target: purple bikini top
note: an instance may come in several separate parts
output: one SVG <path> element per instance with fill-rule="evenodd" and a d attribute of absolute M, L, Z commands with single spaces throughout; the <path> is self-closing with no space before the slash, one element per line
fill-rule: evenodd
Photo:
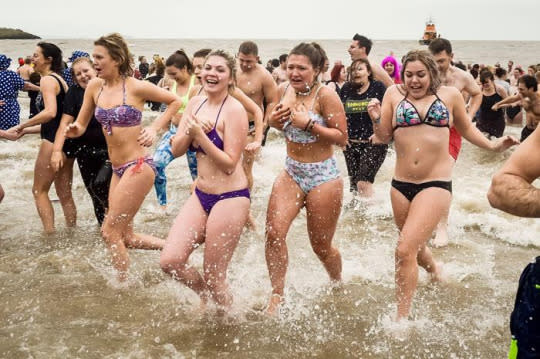
<path fill-rule="evenodd" d="M 141 125 L 142 115 L 141 111 L 131 106 L 126 104 L 126 97 L 125 80 L 124 78 L 123 87 L 123 102 L 122 104 L 109 109 L 105 109 L 101 107 L 97 106 L 95 112 L 95 118 L 103 127 L 106 131 L 108 135 L 112 135 L 112 127 L 131 127 Z M 103 87 L 102 87 L 96 100 L 96 105 L 101 94 Z"/>
<path fill-rule="evenodd" d="M 216 128 L 219 118 L 222 109 L 224 104 L 228 97 L 228 94 L 223 101 L 220 107 L 213 127 L 206 135 L 215 146 L 219 149 L 223 151 L 224 149 L 224 145 L 223 141 L 219 135 Z M 199 146 L 195 148 L 192 144 L 188 147 L 190 151 L 195 151 L 200 152 L 206 154 L 203 149 Z M 203 105 L 207 102 L 207 97 L 196 110 L 195 115 L 197 114 Z"/>

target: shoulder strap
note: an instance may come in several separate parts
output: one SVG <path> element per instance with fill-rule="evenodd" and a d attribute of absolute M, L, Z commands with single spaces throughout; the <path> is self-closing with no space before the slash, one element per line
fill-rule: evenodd
<path fill-rule="evenodd" d="M 317 89 L 314 96 L 310 111 L 314 112 L 313 111 L 317 97 L 319 92 L 324 85 L 321 84 Z"/>
<path fill-rule="evenodd" d="M 126 80 L 124 76 L 123 81 L 123 105 L 126 105 Z"/>
<path fill-rule="evenodd" d="M 60 87 L 60 94 L 65 95 L 65 91 L 66 92 L 62 83 L 58 77 L 51 74 L 49 76 L 53 77 L 58 83 Z"/>
<path fill-rule="evenodd" d="M 197 114 L 204 104 L 207 102 L 208 98 L 205 98 L 201 103 L 195 112 L 195 114 Z"/>

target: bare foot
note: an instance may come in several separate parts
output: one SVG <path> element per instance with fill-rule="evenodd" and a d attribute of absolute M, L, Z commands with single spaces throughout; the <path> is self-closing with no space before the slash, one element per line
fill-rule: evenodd
<path fill-rule="evenodd" d="M 432 243 L 433 247 L 437 247 L 438 248 L 447 246 L 449 242 L 449 239 L 447 230 L 447 226 L 448 225 L 439 223 L 439 224 L 436 231 L 435 237 L 432 241 Z"/>
<path fill-rule="evenodd" d="M 256 225 L 255 221 L 251 213 L 249 213 L 248 218 L 245 225 L 246 229 L 250 230 L 251 231 L 256 231 L 257 228 Z"/>
<path fill-rule="evenodd" d="M 436 262 L 436 266 L 434 270 L 431 273 L 430 271 L 431 281 L 433 283 L 438 283 L 445 282 L 445 280 L 443 276 L 443 266 L 441 262 Z"/>
<path fill-rule="evenodd" d="M 271 298 L 265 311 L 265 314 L 272 317 L 276 316 L 280 305 L 283 303 L 284 299 L 281 295 L 277 294 L 272 294 Z"/>

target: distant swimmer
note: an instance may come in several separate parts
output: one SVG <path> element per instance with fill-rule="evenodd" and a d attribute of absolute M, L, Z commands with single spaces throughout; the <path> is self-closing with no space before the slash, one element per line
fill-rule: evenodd
<path fill-rule="evenodd" d="M 373 139 L 373 143 L 389 143 L 393 138 L 396 155 L 396 161 L 394 177 L 391 184 L 391 198 L 395 221 L 400 233 L 395 252 L 397 315 L 396 320 L 408 318 L 418 279 L 418 265 L 422 266 L 430 275 L 433 281 L 441 281 L 441 267 L 434 259 L 430 249 L 426 244 L 435 228 L 447 210 L 452 196 L 452 170 L 455 162 L 448 154 L 449 129 L 454 125 L 465 138 L 476 146 L 493 151 L 502 151 L 517 143 L 516 139 L 508 136 L 492 141 L 487 140 L 472 123 L 465 109 L 465 103 L 459 91 L 455 88 L 441 85 L 435 60 L 427 51 L 415 50 L 406 54 L 403 61 L 403 85 L 394 85 L 387 90 L 381 105 L 377 99 L 371 100 L 368 110 L 373 123 L 375 135 Z"/>
<path fill-rule="evenodd" d="M 372 46 L 372 41 L 363 35 L 355 34 L 348 49 L 348 52 L 352 61 L 362 58 L 363 59 L 367 59 L 369 62 L 372 70 L 373 78 L 383 83 L 387 88 L 395 83 L 385 70 L 377 63 L 369 59 L 368 56 L 370 53 Z"/>
<path fill-rule="evenodd" d="M 272 72 L 272 76 L 276 82 L 277 85 L 287 81 L 286 67 L 288 54 L 283 54 L 279 56 L 279 66 L 275 68 Z"/>
<path fill-rule="evenodd" d="M 471 122 L 479 109 L 482 102 L 482 93 L 477 83 L 471 74 L 457 67 L 452 65 L 453 57 L 454 56 L 451 44 L 447 39 L 441 38 L 437 38 L 430 43 L 429 50 L 434 57 L 437 64 L 442 85 L 455 87 L 463 96 L 466 103 L 468 100 L 467 109 L 467 114 Z M 433 245 L 438 246 L 444 246 L 448 244 L 448 218 L 451 201 L 446 212 L 437 228 L 433 241 Z M 461 148 L 461 136 L 455 128 L 451 126 L 449 141 L 449 154 L 456 162 Z"/>
<path fill-rule="evenodd" d="M 521 141 L 523 141 L 537 128 L 540 121 L 540 94 L 538 91 L 538 83 L 535 77 L 530 75 L 524 75 L 518 79 L 518 94 L 508 97 L 505 99 L 494 104 L 493 107 L 494 110 L 509 106 L 515 102 L 520 101 L 523 108 L 526 112 L 526 124 L 521 133 Z"/>

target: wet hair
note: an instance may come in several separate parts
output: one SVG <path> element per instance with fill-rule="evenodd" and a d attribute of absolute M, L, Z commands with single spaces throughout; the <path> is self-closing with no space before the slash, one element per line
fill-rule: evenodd
<path fill-rule="evenodd" d="M 527 89 L 531 89 L 532 88 L 536 93 L 538 90 L 538 83 L 535 77 L 527 74 L 522 76 L 518 79 L 518 84 L 521 83 L 523 83 Z"/>
<path fill-rule="evenodd" d="M 76 79 L 74 67 L 78 64 L 83 62 L 87 62 L 93 69 L 93 63 L 91 59 L 83 56 L 78 58 L 73 61 L 70 70 L 73 80 L 78 84 Z"/>
<path fill-rule="evenodd" d="M 288 56 L 287 54 L 283 54 L 279 56 L 279 61 L 280 63 L 288 61 L 287 60 Z"/>
<path fill-rule="evenodd" d="M 470 70 L 470 74 L 474 77 L 472 78 L 477 79 L 479 75 L 479 71 L 475 68 L 474 67 Z"/>
<path fill-rule="evenodd" d="M 310 43 L 301 43 L 293 48 L 288 55 L 302 55 L 307 57 L 312 66 L 317 73 L 317 77 L 322 70 L 324 66 L 325 59 L 327 59 L 325 51 L 321 48 L 319 44 L 314 42 Z"/>
<path fill-rule="evenodd" d="M 426 67 L 430 77 L 430 82 L 429 89 L 435 94 L 441 85 L 441 82 L 437 65 L 432 55 L 428 51 L 424 50 L 412 50 L 407 53 L 403 58 L 403 62 L 401 70 L 401 77 L 405 83 L 405 76 L 404 76 L 407 66 L 410 62 L 419 61 Z"/>
<path fill-rule="evenodd" d="M 349 68 L 349 81 L 351 80 L 352 74 L 353 71 L 358 64 L 364 64 L 369 74 L 368 77 L 369 81 L 371 82 L 374 80 L 373 73 L 371 66 L 368 60 L 366 59 L 361 58 L 361 59 L 354 60 L 351 64 Z"/>
<path fill-rule="evenodd" d="M 26 64 L 30 64 L 32 60 L 31 59 L 30 57 L 26 57 L 24 60 L 25 65 Z"/>
<path fill-rule="evenodd" d="M 496 77 L 501 78 L 505 75 L 507 74 L 507 72 L 504 68 L 500 67 L 498 67 L 495 69 L 495 73 Z"/>
<path fill-rule="evenodd" d="M 240 44 L 238 52 L 247 55 L 253 55 L 258 56 L 258 47 L 254 42 L 250 41 L 246 41 Z"/>
<path fill-rule="evenodd" d="M 513 69 L 514 71 L 517 70 L 521 75 L 524 74 L 524 70 L 520 67 L 516 67 Z"/>
<path fill-rule="evenodd" d="M 206 57 L 212 50 L 208 48 L 203 48 L 205 49 L 201 49 L 195 52 L 193 55 L 194 58 L 199 57 L 206 58 Z"/>
<path fill-rule="evenodd" d="M 121 76 L 132 76 L 134 71 L 133 68 L 134 64 L 133 60 L 133 56 L 129 50 L 128 46 L 126 42 L 122 36 L 118 33 L 112 33 L 101 37 L 94 42 L 94 46 L 102 46 L 106 48 L 108 52 L 112 59 L 116 61 L 119 65 L 118 70 Z"/>
<path fill-rule="evenodd" d="M 485 69 L 481 71 L 479 76 L 480 78 L 480 82 L 483 83 L 487 82 L 487 80 L 495 81 L 494 80 L 494 76 L 492 72 L 488 69 Z"/>
<path fill-rule="evenodd" d="M 44 58 L 51 58 L 51 70 L 56 73 L 60 75 L 64 68 L 61 49 L 56 45 L 52 43 L 46 42 L 40 42 L 36 45 L 41 48 Z"/>
<path fill-rule="evenodd" d="M 452 54 L 452 47 L 450 41 L 444 38 L 436 38 L 431 41 L 428 47 L 429 51 L 434 55 L 440 53 L 445 50 L 448 55 Z"/>
<path fill-rule="evenodd" d="M 280 61 L 277 59 L 275 58 L 271 60 L 271 65 L 274 69 L 275 68 L 280 66 Z"/>
<path fill-rule="evenodd" d="M 211 52 L 207 55 L 205 62 L 212 56 L 216 56 L 220 57 L 224 59 L 228 68 L 230 72 L 230 76 L 233 81 L 229 86 L 229 91 L 231 94 L 235 87 L 236 71 L 236 63 L 234 58 L 230 54 L 223 50 L 218 49 Z"/>
<path fill-rule="evenodd" d="M 340 64 L 335 64 L 332 69 L 330 75 L 330 81 L 333 82 L 337 83 L 339 80 L 340 75 L 341 71 L 344 67 L 344 65 Z"/>
<path fill-rule="evenodd" d="M 179 69 L 184 69 L 184 68 L 188 71 L 189 75 L 193 73 L 193 66 L 190 59 L 184 51 L 185 50 L 181 49 L 176 51 L 173 54 L 168 57 L 165 63 L 166 67 L 173 66 Z"/>
<path fill-rule="evenodd" d="M 353 36 L 353 40 L 358 42 L 359 48 L 364 47 L 367 55 L 369 55 L 370 52 L 372 47 L 372 41 L 366 37 L 357 33 Z"/>

